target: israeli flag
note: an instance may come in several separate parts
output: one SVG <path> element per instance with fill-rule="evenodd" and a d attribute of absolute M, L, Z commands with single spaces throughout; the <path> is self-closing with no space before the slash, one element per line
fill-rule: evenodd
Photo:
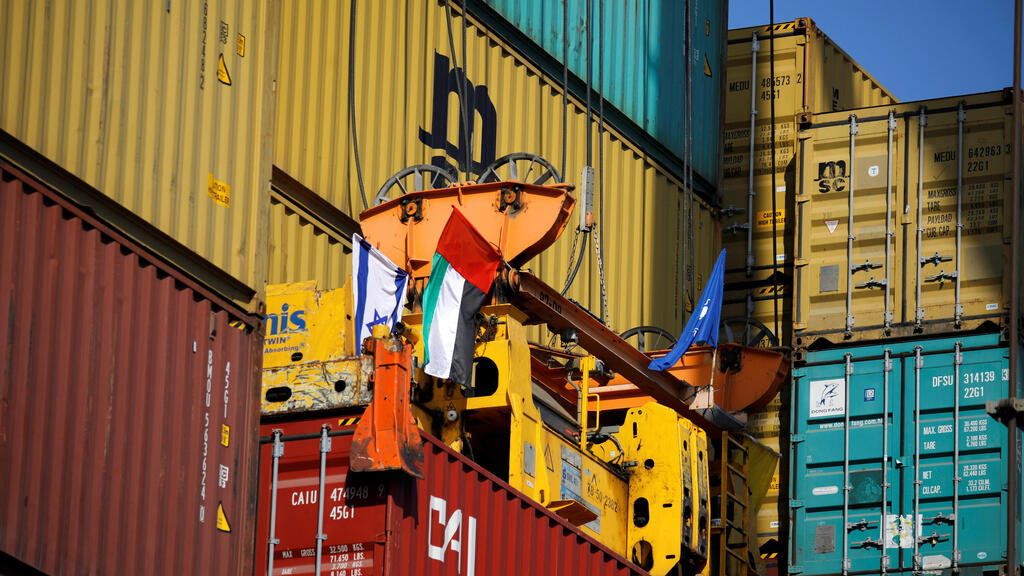
<path fill-rule="evenodd" d="M 723 249 L 719 255 L 708 282 L 705 287 L 694 313 L 689 319 L 682 334 L 668 355 L 654 360 L 649 364 L 649 370 L 664 370 L 676 364 L 694 342 L 704 342 L 711 346 L 717 346 L 724 286 L 724 271 L 726 251 Z"/>
<path fill-rule="evenodd" d="M 392 326 L 401 319 L 408 285 L 408 274 L 393 263 L 358 234 L 353 234 L 353 269 L 352 273 L 354 312 L 354 320 L 359 343 L 371 335 L 372 327 L 378 325 Z"/>

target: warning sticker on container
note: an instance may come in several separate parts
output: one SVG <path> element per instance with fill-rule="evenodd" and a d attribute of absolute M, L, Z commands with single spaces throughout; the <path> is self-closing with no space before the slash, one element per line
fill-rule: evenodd
<path fill-rule="evenodd" d="M 226 65 L 223 53 L 218 58 L 218 64 L 217 73 L 218 81 L 225 85 L 230 86 L 232 83 L 231 78 Z"/>
<path fill-rule="evenodd" d="M 230 207 L 230 185 L 225 182 L 220 181 L 215 178 L 212 173 L 208 173 L 208 194 L 216 203 L 226 207 Z"/>
<path fill-rule="evenodd" d="M 756 226 L 761 228 L 766 227 L 772 227 L 772 210 L 762 210 L 757 213 Z M 775 212 L 775 226 L 783 226 L 786 224 L 785 211 L 784 209 L 777 209 Z"/>
<path fill-rule="evenodd" d="M 830 234 L 834 233 L 837 228 L 839 223 L 839 219 L 829 219 L 825 220 L 825 224 Z"/>
<path fill-rule="evenodd" d="M 229 533 L 231 532 L 231 528 L 224 510 L 223 503 L 219 501 L 218 506 L 216 524 L 217 530 L 222 532 Z"/>
<path fill-rule="evenodd" d="M 845 402 L 845 379 L 831 379 L 825 380 L 811 381 L 809 393 L 809 418 L 813 418 L 843 415 L 846 409 Z"/>

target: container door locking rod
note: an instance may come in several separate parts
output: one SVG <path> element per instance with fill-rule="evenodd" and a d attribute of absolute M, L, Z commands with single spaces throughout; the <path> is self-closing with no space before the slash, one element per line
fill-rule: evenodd
<path fill-rule="evenodd" d="M 270 522 L 268 544 L 269 549 L 268 560 L 267 576 L 273 576 L 273 570 L 275 547 L 280 541 L 276 537 L 276 523 L 277 497 L 279 482 L 279 462 L 284 453 L 284 444 L 281 439 L 281 430 L 274 430 L 273 435 L 272 463 L 271 496 Z"/>
<path fill-rule="evenodd" d="M 842 572 L 843 576 L 847 576 L 850 570 L 851 564 L 849 556 L 849 532 L 850 528 L 849 517 L 849 498 L 851 490 L 849 464 L 850 406 L 849 402 L 850 396 L 850 389 L 853 371 L 852 357 L 851 353 L 845 353 L 844 377 L 845 381 L 844 402 L 844 425 L 843 430 L 844 442 L 843 477 L 843 539 Z"/>
<path fill-rule="evenodd" d="M 319 446 L 320 450 L 320 461 L 319 482 L 318 505 L 317 533 L 316 540 L 316 561 L 315 576 L 321 576 L 322 547 L 324 541 L 327 538 L 323 531 L 323 513 L 325 494 L 326 470 L 326 461 L 327 453 L 331 451 L 331 440 L 329 436 L 329 428 L 325 423 L 322 427 Z"/>
<path fill-rule="evenodd" d="M 958 129 L 957 176 L 957 202 L 956 225 L 956 242 L 955 303 L 954 312 L 955 326 L 960 327 L 964 309 L 961 300 L 961 245 L 963 224 L 962 217 L 963 182 L 963 129 L 966 116 L 962 101 L 958 107 L 957 115 Z M 957 567 L 955 558 L 952 566 Z"/>
<path fill-rule="evenodd" d="M 849 118 L 849 158 L 848 214 L 847 261 L 846 306 L 846 334 L 851 336 L 854 325 L 854 318 L 852 306 L 853 279 L 852 275 L 856 271 L 853 262 L 853 245 L 855 238 L 853 229 L 854 221 L 854 195 L 855 173 L 855 142 L 859 129 L 856 116 L 851 114 Z"/>
<path fill-rule="evenodd" d="M 894 113 L 890 110 L 887 126 L 887 172 L 886 195 L 886 242 L 885 253 L 884 308 L 883 326 L 886 334 L 890 331 L 893 318 L 893 312 L 891 306 L 890 276 L 891 272 L 891 254 L 894 231 L 892 225 L 892 178 L 893 144 L 893 133 L 896 127 Z M 886 555 L 883 547 L 883 557 Z"/>
<path fill-rule="evenodd" d="M 922 246 L 923 224 L 923 175 L 925 126 L 927 126 L 927 114 L 923 107 L 919 113 L 918 156 L 917 208 L 916 242 L 918 267 L 917 269 L 916 292 L 915 330 L 921 330 L 924 317 L 924 311 L 921 292 L 922 286 L 923 267 L 927 262 L 923 257 Z"/>
<path fill-rule="evenodd" d="M 886 532 L 888 513 L 888 454 L 889 432 L 889 386 L 893 363 L 890 355 L 890 351 L 887 347 L 884 351 L 883 368 L 883 412 L 882 419 L 883 433 L 882 480 L 881 484 L 882 496 L 881 517 L 880 521 L 881 531 L 881 549 L 880 570 L 882 576 L 887 574 L 889 559 L 887 552 L 887 543 Z"/>
<path fill-rule="evenodd" d="M 923 368 L 922 346 L 915 346 L 914 350 L 915 390 L 914 435 L 915 440 L 914 457 L 914 493 L 912 526 L 913 546 L 913 574 L 920 574 L 922 570 L 922 558 L 919 548 L 920 518 L 920 488 L 921 484 L 920 463 L 920 388 L 921 372 Z"/>
<path fill-rule="evenodd" d="M 755 164 L 756 120 L 757 113 L 756 86 L 757 71 L 756 67 L 759 48 L 757 32 L 755 31 L 752 37 L 751 51 L 752 55 L 751 66 L 751 105 L 750 116 L 748 186 L 747 217 L 746 277 L 750 279 L 755 261 L 752 241 L 754 222 L 754 199 L 756 195 L 754 186 Z M 752 315 L 752 311 L 748 311 L 748 315 Z"/>
<path fill-rule="evenodd" d="M 960 378 L 963 355 L 961 349 L 962 344 L 958 340 L 955 344 L 954 357 L 954 407 L 953 411 L 954 423 L 953 489 L 952 541 L 953 548 L 952 559 L 952 569 L 954 573 L 958 573 L 961 559 L 961 552 L 959 548 L 958 530 L 959 510 L 959 489 L 961 481 L 959 431 L 960 433 Z"/>

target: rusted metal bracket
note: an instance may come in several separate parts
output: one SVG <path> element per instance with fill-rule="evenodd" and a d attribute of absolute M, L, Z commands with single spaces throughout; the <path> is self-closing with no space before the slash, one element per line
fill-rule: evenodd
<path fill-rule="evenodd" d="M 399 470 L 418 478 L 423 478 L 422 469 L 424 460 L 421 437 L 411 410 L 412 345 L 404 342 L 400 336 L 368 337 L 364 343 L 364 353 L 374 356 L 374 397 L 356 426 L 350 454 L 350 468 L 352 472 Z"/>
<path fill-rule="evenodd" d="M 677 378 L 669 372 L 654 371 L 648 369 L 651 358 L 638 350 L 583 309 L 571 302 L 557 291 L 527 272 L 508 269 L 502 273 L 502 280 L 513 303 L 537 322 L 546 323 L 555 333 L 571 329 L 576 332 L 581 346 L 604 361 L 607 367 L 628 380 L 660 403 L 675 410 L 712 435 L 721 433 L 719 426 L 691 408 L 697 392 L 691 384 Z"/>

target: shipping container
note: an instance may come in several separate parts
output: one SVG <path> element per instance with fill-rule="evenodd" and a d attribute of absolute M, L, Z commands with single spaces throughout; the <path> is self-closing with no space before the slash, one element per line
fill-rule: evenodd
<path fill-rule="evenodd" d="M 0 15 L 0 129 L 33 148 L 249 287 L 250 302 L 241 294 L 227 295 L 252 310 L 259 309 L 259 294 L 266 282 L 266 242 L 261 232 L 268 223 L 273 115 L 273 85 L 277 41 L 278 3 L 231 0 L 196 0 L 168 3 L 109 0 L 87 3 L 62 0 L 55 2 L 4 2 Z M 115 219 L 102 202 L 76 197 L 129 237 L 137 236 L 138 223 Z M 163 254 L 164 244 L 149 247 Z"/>
<path fill-rule="evenodd" d="M 850 572 L 877 573 L 886 557 L 888 572 L 912 572 L 916 563 L 920 570 L 946 572 L 960 568 L 960 574 L 996 573 L 1005 555 L 1007 540 L 1007 489 L 1020 490 L 1020 469 L 1008 478 L 1007 428 L 986 413 L 986 402 L 1000 400 L 1008 394 L 1008 349 L 997 334 L 916 340 L 808 352 L 806 365 L 794 369 L 792 393 L 791 524 L 789 572 L 813 575 L 844 574 L 844 560 Z"/>
<path fill-rule="evenodd" d="M 251 574 L 256 508 L 259 367 L 262 342 L 261 321 L 170 267 L 87 212 L 5 162 L 0 165 L 0 473 L 0 564 L 5 557 L 49 574 Z"/>
<path fill-rule="evenodd" d="M 788 403 L 787 390 L 783 391 L 761 410 L 752 414 L 748 418 L 745 431 L 762 444 L 780 454 L 779 466 L 774 473 L 767 493 L 762 504 L 756 512 L 756 531 L 758 545 L 765 549 L 777 551 L 781 543 L 780 531 L 784 532 L 781 526 L 781 521 L 785 516 L 780 513 L 780 495 L 786 492 L 781 491 L 782 480 L 786 475 L 788 440 L 783 440 L 784 421 L 788 419 L 784 415 Z M 785 500 L 783 496 L 781 503 L 785 506 Z"/>
<path fill-rule="evenodd" d="M 797 199 L 793 345 L 796 349 L 897 336 L 915 336 L 960 332 L 1006 324 L 1011 290 L 1008 271 L 1011 199 L 1010 185 L 1012 124 L 1009 91 L 939 99 L 815 116 L 814 123 L 800 133 Z"/>
<path fill-rule="evenodd" d="M 634 123 L 644 134 L 633 138 L 648 152 L 662 148 L 676 157 L 663 162 L 671 168 L 678 164 L 680 177 L 684 161 L 690 154 L 698 186 L 710 191 L 718 190 L 722 103 L 724 83 L 722 57 L 724 48 L 727 10 L 725 1 L 689 0 L 692 58 L 692 142 L 687 142 L 686 77 L 686 3 L 673 0 L 634 0 L 591 3 L 588 16 L 588 2 L 546 2 L 542 0 L 485 0 L 471 3 L 471 10 L 541 67 L 550 76 L 561 79 L 565 62 L 572 77 L 569 89 L 585 100 L 588 67 L 593 89 L 592 106 L 596 109 L 601 96 L 609 103 L 603 112 L 626 131 L 626 122 Z M 492 9 L 503 22 L 494 20 Z"/>
<path fill-rule="evenodd" d="M 647 573 L 583 533 L 574 526 L 428 434 L 422 432 L 424 459 L 422 480 L 400 473 L 350 473 L 348 469 L 353 417 L 336 416 L 284 422 L 263 422 L 262 427 L 256 574 L 269 574 L 268 560 L 272 557 L 274 573 L 315 573 L 318 557 L 322 573 L 372 576 L 508 574 L 541 574 L 642 575 Z M 274 431 L 281 431 L 280 458 L 274 461 Z M 320 451 L 327 433 L 326 452 Z"/>
<path fill-rule="evenodd" d="M 573 94 L 569 100 L 566 147 L 563 152 L 562 93 L 560 80 L 549 76 L 471 14 L 466 22 L 466 52 L 462 52 L 460 4 L 418 1 L 353 3 L 322 0 L 300 3 L 282 13 L 274 163 L 276 167 L 350 217 L 358 215 L 392 174 L 412 164 L 434 164 L 452 172 L 452 178 L 478 178 L 486 166 L 507 154 L 529 151 L 550 161 L 571 182 L 578 182 L 587 158 L 586 106 Z M 689 304 L 700 292 L 717 255 L 720 238 L 716 216 L 707 202 L 685 193 L 681 182 L 610 123 L 599 135 L 596 119 L 591 128 L 595 177 L 593 212 L 597 221 L 609 309 L 605 317 L 618 332 L 639 325 L 656 325 L 677 334 Z M 566 283 L 570 262 L 586 239 L 584 264 L 567 295 L 600 315 L 601 287 L 592 238 L 567 232 L 554 246 L 528 264 L 542 280 L 561 289 Z M 322 273 L 317 270 L 285 270 L 275 259 L 270 275 L 276 282 L 317 280 L 322 289 L 335 284 L 326 277 L 295 277 L 292 273 Z M 521 178 L 535 181 L 541 169 L 527 174 L 529 162 L 521 162 Z M 282 247 L 293 258 L 304 258 L 300 248 Z M 684 218 L 684 212 L 692 207 L 692 218 Z M 535 338 L 549 338 L 535 329 Z"/>
<path fill-rule="evenodd" d="M 785 346 L 791 341 L 794 205 L 797 177 L 796 172 L 797 138 L 800 127 L 820 113 L 896 103 L 895 98 L 815 25 L 809 17 L 774 25 L 775 78 L 773 87 L 768 26 L 729 30 L 728 39 L 727 80 L 723 169 L 723 245 L 727 250 L 726 305 L 723 316 L 735 340 L 754 345 Z M 775 95 L 775 179 L 773 192 L 771 138 L 771 102 Z M 753 156 L 757 159 L 750 163 L 752 119 L 755 136 Z M 773 242 L 773 208 L 775 212 L 775 237 Z"/>

